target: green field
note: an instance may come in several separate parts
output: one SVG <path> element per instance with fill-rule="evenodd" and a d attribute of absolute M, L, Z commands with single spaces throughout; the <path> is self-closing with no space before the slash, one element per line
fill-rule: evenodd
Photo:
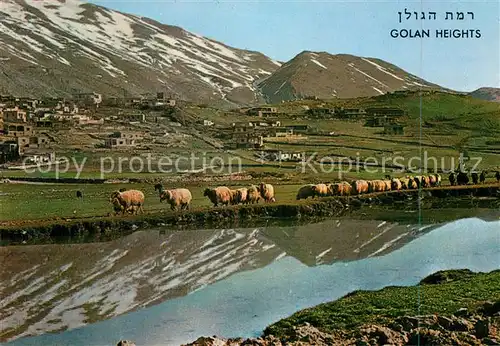
<path fill-rule="evenodd" d="M 23 220 L 50 219 L 77 217 L 105 216 L 113 211 L 109 199 L 111 192 L 123 187 L 130 189 L 139 189 L 145 193 L 145 212 L 156 212 L 163 210 L 167 213 L 171 213 L 169 205 L 164 202 L 160 203 L 158 193 L 154 189 L 152 184 L 87 184 L 83 185 L 73 184 L 49 184 L 45 185 L 29 184 L 2 184 L 0 198 L 0 221 Z M 200 185 L 188 186 L 193 196 L 192 208 L 199 209 L 213 207 L 208 198 L 203 196 L 203 191 L 206 187 L 219 185 L 204 184 Z M 296 193 L 299 187 L 298 185 L 274 185 L 278 203 L 283 203 L 295 201 Z M 247 186 L 251 183 L 241 183 L 241 185 L 226 185 L 233 188 Z M 76 193 L 79 189 L 83 194 L 83 200 L 76 198 Z M 164 186 L 168 188 L 182 187 L 178 186 Z"/>

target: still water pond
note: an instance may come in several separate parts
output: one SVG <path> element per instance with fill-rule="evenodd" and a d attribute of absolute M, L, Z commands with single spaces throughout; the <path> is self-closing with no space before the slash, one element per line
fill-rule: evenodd
<path fill-rule="evenodd" d="M 314 224 L 291 227 L 271 227 L 255 229 L 206 230 L 169 233 L 162 230 L 141 231 L 111 242 L 103 243 L 1 247 L 3 266 L 0 273 L 0 339 L 10 345 L 114 345 L 119 339 L 132 339 L 139 345 L 177 345 L 194 340 L 201 335 L 240 336 L 246 337 L 259 335 L 266 326 L 301 309 L 338 298 L 356 289 L 377 289 L 389 285 L 411 285 L 439 269 L 468 268 L 475 271 L 488 271 L 500 268 L 500 222 L 470 218 L 439 225 L 420 226 L 368 220 L 330 220 Z"/>

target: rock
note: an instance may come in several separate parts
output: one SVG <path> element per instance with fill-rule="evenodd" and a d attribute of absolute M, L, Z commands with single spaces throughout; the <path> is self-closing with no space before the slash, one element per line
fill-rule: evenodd
<path fill-rule="evenodd" d="M 404 330 L 403 326 L 401 324 L 394 322 L 393 322 L 389 324 L 388 327 L 395 331 L 399 332 L 403 332 Z"/>
<path fill-rule="evenodd" d="M 474 273 L 468 269 L 461 269 L 459 270 L 451 270 L 439 271 L 426 277 L 420 281 L 419 285 L 428 284 L 432 285 L 435 284 L 441 284 L 446 282 L 450 282 L 460 280 L 469 277 L 474 276 Z"/>
<path fill-rule="evenodd" d="M 454 313 L 455 316 L 460 317 L 466 316 L 470 313 L 469 312 L 467 308 L 464 307 L 459 309 Z"/>
<path fill-rule="evenodd" d="M 394 344 L 401 344 L 402 341 L 406 341 L 404 336 L 399 333 L 392 330 L 390 328 L 376 325 L 372 325 L 365 328 L 361 329 L 361 333 L 366 335 L 371 339 L 369 340 L 375 339 L 375 344 L 379 345 Z"/>
<path fill-rule="evenodd" d="M 418 329 L 411 332 L 408 341 L 408 345 L 442 345 L 441 338 L 441 332 L 436 330 L 429 329 L 423 328 Z"/>
<path fill-rule="evenodd" d="M 487 302 L 485 302 L 481 308 L 480 311 L 486 315 L 491 316 L 499 312 L 500 312 L 500 301 L 493 302 L 489 301 Z"/>
<path fill-rule="evenodd" d="M 445 329 L 449 329 L 453 323 L 453 320 L 450 318 L 443 316 L 438 316 L 437 319 L 437 323 L 442 327 Z"/>
<path fill-rule="evenodd" d="M 449 328 L 449 330 L 456 331 L 460 331 L 467 332 L 473 329 L 474 328 L 472 324 L 467 320 L 463 318 L 457 318 L 455 319 L 454 319 L 452 324 Z"/>
<path fill-rule="evenodd" d="M 403 328 L 404 331 L 410 331 L 418 326 L 419 322 L 417 318 L 413 317 L 405 316 L 400 318 L 399 318 L 396 323 L 400 324 Z"/>
<path fill-rule="evenodd" d="M 487 345 L 500 345 L 500 343 L 495 339 L 488 338 L 484 338 L 481 340 L 482 344 Z"/>
<path fill-rule="evenodd" d="M 435 315 L 423 315 L 421 316 L 417 316 L 418 321 L 419 319 L 419 323 L 418 327 L 430 327 L 436 324 L 438 320 L 438 317 Z"/>
<path fill-rule="evenodd" d="M 244 346 L 266 346 L 267 344 L 268 343 L 263 343 L 265 342 L 261 339 L 260 339 L 251 338 L 244 341 L 239 345 Z"/>
<path fill-rule="evenodd" d="M 368 341 L 362 340 L 357 340 L 355 345 L 358 346 L 370 346 L 370 343 Z"/>
<path fill-rule="evenodd" d="M 308 344 L 321 346 L 319 345 L 328 345 L 332 344 L 332 336 L 326 333 L 322 332 L 313 326 L 307 323 L 306 325 L 300 326 L 295 330 L 295 338 L 300 341 L 304 342 Z"/>
<path fill-rule="evenodd" d="M 487 319 L 483 320 L 477 321 L 474 327 L 474 334 L 476 337 L 481 339 L 489 336 L 490 332 L 490 323 L 489 319 Z"/>
<path fill-rule="evenodd" d="M 117 344 L 116 346 L 137 346 L 132 341 L 126 340 L 120 340 Z"/>
<path fill-rule="evenodd" d="M 185 345 L 186 346 L 222 346 L 226 345 L 226 341 L 218 338 L 216 337 L 201 337 L 192 343 Z"/>

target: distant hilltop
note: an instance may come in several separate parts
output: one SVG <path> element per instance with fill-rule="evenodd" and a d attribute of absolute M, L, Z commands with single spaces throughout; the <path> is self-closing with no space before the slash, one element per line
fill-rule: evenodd
<path fill-rule="evenodd" d="M 470 95 L 470 96 L 487 101 L 500 102 L 500 88 L 483 87 L 476 90 L 468 94 Z"/>

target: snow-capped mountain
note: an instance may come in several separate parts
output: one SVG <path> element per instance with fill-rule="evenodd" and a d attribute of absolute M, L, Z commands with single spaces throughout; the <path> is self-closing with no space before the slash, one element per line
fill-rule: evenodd
<path fill-rule="evenodd" d="M 0 93 L 10 93 L 18 95 L 49 95 L 60 96 L 85 91 L 94 91 L 116 96 L 135 95 L 146 92 L 164 91 L 180 98 L 205 102 L 223 99 L 240 103 L 250 103 L 258 99 L 254 82 L 273 73 L 281 64 L 259 53 L 233 48 L 173 26 L 165 25 L 146 18 L 122 13 L 77 0 L 56 1 L 52 0 L 0 0 Z"/>
<path fill-rule="evenodd" d="M 123 13 L 78 0 L 0 0 L 0 94 L 11 94 L 19 96 L 59 96 L 69 97 L 75 93 L 96 91 L 108 96 L 122 97 L 162 91 L 174 97 L 194 102 L 216 105 L 253 104 L 266 101 L 277 102 L 311 96 L 323 98 L 373 96 L 396 90 L 416 88 L 440 88 L 382 60 L 342 54 L 336 55 L 303 51 L 284 65 L 260 53 L 231 47 L 174 26 L 166 25 L 147 18 Z"/>

